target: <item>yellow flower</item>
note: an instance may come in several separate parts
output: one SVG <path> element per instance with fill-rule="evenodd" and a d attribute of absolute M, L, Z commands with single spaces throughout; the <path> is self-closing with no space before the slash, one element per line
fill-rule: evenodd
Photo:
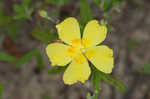
<path fill-rule="evenodd" d="M 47 54 L 50 60 L 51 60 L 52 66 L 56 66 L 56 65 L 60 66 L 64 66 L 69 63 L 70 63 L 65 72 L 64 71 L 63 79 L 65 84 L 69 84 L 70 85 L 75 83 L 79 81 L 83 83 L 88 79 L 91 73 L 91 72 L 90 68 L 88 64 L 88 60 L 99 70 L 105 73 L 111 73 L 112 71 L 114 61 L 113 58 L 113 51 L 108 47 L 104 45 L 98 46 L 98 44 L 105 40 L 107 31 L 107 28 L 104 26 L 99 25 L 98 21 L 94 20 L 89 21 L 84 30 L 82 39 L 81 39 L 79 23 L 78 22 L 75 18 L 71 17 L 66 19 L 65 20 L 56 26 L 56 27 L 58 31 L 59 37 L 65 44 L 61 43 L 53 43 L 48 45 L 46 49 Z"/>

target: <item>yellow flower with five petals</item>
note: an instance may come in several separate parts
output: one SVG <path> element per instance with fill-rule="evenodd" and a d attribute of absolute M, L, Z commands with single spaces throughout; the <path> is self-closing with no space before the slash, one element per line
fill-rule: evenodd
<path fill-rule="evenodd" d="M 105 73 L 110 73 L 112 72 L 113 64 L 114 64 L 113 53 L 112 49 L 104 45 L 97 45 L 99 44 L 106 39 L 107 28 L 104 26 L 99 25 L 98 21 L 97 20 L 93 20 L 89 21 L 85 27 L 84 31 L 83 32 L 83 36 L 81 40 L 81 38 L 80 29 L 78 21 L 74 18 L 73 17 L 69 17 L 59 24 L 57 25 L 56 26 L 58 32 L 59 38 L 66 44 L 60 43 L 53 43 L 48 45 L 46 49 L 46 52 L 52 64 L 52 66 L 64 66 L 70 63 L 65 72 L 64 71 L 63 79 L 65 84 L 69 84 L 70 85 L 75 83 L 79 81 L 83 83 L 88 79 L 91 73 L 90 66 L 89 68 L 88 60 L 99 70 Z"/>

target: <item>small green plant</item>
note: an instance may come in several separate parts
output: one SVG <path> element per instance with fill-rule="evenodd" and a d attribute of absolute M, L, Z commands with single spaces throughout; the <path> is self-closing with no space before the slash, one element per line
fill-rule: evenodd
<path fill-rule="evenodd" d="M 13 7 L 16 14 L 15 13 L 14 19 L 21 19 L 30 20 L 31 19 L 31 15 L 34 10 L 35 9 L 31 6 L 32 4 L 32 0 L 22 0 L 21 4 L 15 4 Z"/>
<path fill-rule="evenodd" d="M 3 91 L 4 86 L 1 84 L 0 85 L 0 99 L 2 99 Z"/>
<path fill-rule="evenodd" d="M 143 65 L 139 70 L 139 72 L 146 74 L 150 74 L 150 63 L 147 63 Z"/>

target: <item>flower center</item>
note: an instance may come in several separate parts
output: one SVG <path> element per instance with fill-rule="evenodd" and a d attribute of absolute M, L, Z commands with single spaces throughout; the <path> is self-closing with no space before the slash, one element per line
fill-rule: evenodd
<path fill-rule="evenodd" d="M 85 53 L 86 51 L 86 50 L 83 45 L 79 47 L 79 49 L 81 53 Z"/>
<path fill-rule="evenodd" d="M 71 46 L 68 48 L 68 52 L 72 58 L 74 56 L 78 53 L 85 53 L 86 51 L 86 49 L 82 46 L 77 47 Z"/>
<path fill-rule="evenodd" d="M 78 47 L 82 46 L 81 41 L 81 39 L 79 38 L 72 40 L 72 45 L 75 46 L 80 46 Z"/>
<path fill-rule="evenodd" d="M 82 60 L 81 57 L 76 56 L 80 54 L 85 54 L 86 53 L 86 49 L 83 44 L 82 45 L 81 39 L 74 39 L 72 42 L 72 47 L 71 45 L 68 49 L 68 52 L 71 58 L 73 58 L 76 62 L 80 63 L 84 63 L 82 62 L 83 58 Z"/>
<path fill-rule="evenodd" d="M 85 53 L 87 51 L 84 49 L 82 49 L 82 52 Z"/>
<path fill-rule="evenodd" d="M 78 51 L 79 50 L 75 47 L 71 46 L 68 48 L 68 52 L 70 56 L 70 57 L 74 57 Z"/>

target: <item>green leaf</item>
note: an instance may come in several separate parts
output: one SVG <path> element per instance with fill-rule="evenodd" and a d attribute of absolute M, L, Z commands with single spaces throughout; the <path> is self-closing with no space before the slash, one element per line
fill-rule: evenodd
<path fill-rule="evenodd" d="M 96 90 L 95 91 L 93 97 L 93 99 L 98 99 L 99 94 L 101 89 L 100 88 Z"/>
<path fill-rule="evenodd" d="M 29 8 L 29 7 L 32 2 L 32 0 L 22 0 L 22 6 L 25 8 Z"/>
<path fill-rule="evenodd" d="M 67 3 L 68 3 L 69 0 L 45 0 L 45 2 L 56 5 L 63 5 Z"/>
<path fill-rule="evenodd" d="M 112 31 L 113 27 L 108 23 L 109 22 L 103 19 L 101 21 L 100 19 L 100 24 L 106 26 L 108 30 L 108 31 Z"/>
<path fill-rule="evenodd" d="M 100 4 L 100 0 L 93 0 L 96 5 L 97 3 L 98 7 Z"/>
<path fill-rule="evenodd" d="M 113 6 L 113 0 L 103 0 L 102 4 L 101 5 L 103 13 L 104 12 L 108 12 Z"/>
<path fill-rule="evenodd" d="M 95 70 L 92 71 L 91 81 L 93 85 L 94 85 L 96 89 L 99 89 L 100 88 L 100 84 L 101 76 L 100 78 L 101 74 L 100 76 L 99 71 Z"/>
<path fill-rule="evenodd" d="M 5 16 L 3 10 L 4 9 L 0 9 L 0 26 L 2 26 L 8 24 L 11 20 L 11 16 Z M 1 29 L 2 29 L 2 28 L 1 27 Z"/>
<path fill-rule="evenodd" d="M 40 70 L 44 69 L 44 65 L 42 57 L 38 49 L 37 52 L 35 54 L 37 62 L 38 65 Z"/>
<path fill-rule="evenodd" d="M 23 7 L 20 5 L 14 4 L 13 6 L 15 13 L 14 19 L 28 19 L 28 16 L 26 14 L 24 7 Z"/>
<path fill-rule="evenodd" d="M 144 64 L 142 68 L 139 69 L 139 72 L 141 72 L 145 74 L 150 74 L 150 63 L 146 63 L 148 64 Z"/>
<path fill-rule="evenodd" d="M 56 40 L 57 36 L 57 34 L 55 33 L 51 33 L 49 29 L 47 30 L 33 29 L 32 34 L 32 36 L 44 43 L 48 44 L 49 43 L 53 40 Z"/>
<path fill-rule="evenodd" d="M 92 72 L 96 72 L 95 75 L 95 77 L 93 85 L 98 86 L 96 87 L 98 91 L 98 89 L 100 89 L 99 85 L 97 84 L 101 81 L 99 80 L 102 80 L 107 83 L 115 87 L 123 92 L 126 92 L 126 89 L 124 84 L 123 83 L 123 82 L 116 78 L 108 74 L 106 74 L 102 72 L 95 68 L 93 64 L 91 64 L 90 67 L 92 68 Z"/>
<path fill-rule="evenodd" d="M 41 99 L 51 99 L 51 96 L 50 98 L 49 93 L 42 93 L 41 95 Z"/>
<path fill-rule="evenodd" d="M 13 7 L 15 12 L 18 13 L 22 12 L 23 10 L 23 9 L 20 5 L 14 4 Z"/>
<path fill-rule="evenodd" d="M 0 26 L 5 25 L 9 23 L 10 23 L 11 19 L 11 17 L 9 16 L 0 16 Z"/>
<path fill-rule="evenodd" d="M 18 61 L 16 65 L 18 67 L 19 67 L 23 64 L 28 61 L 34 56 L 35 56 L 40 70 L 44 68 L 44 66 L 43 62 L 42 57 L 39 50 L 35 49 L 36 50 L 33 50 L 28 53 L 20 59 Z"/>
<path fill-rule="evenodd" d="M 106 20 L 102 19 L 100 20 L 100 24 L 106 26 L 108 23 Z"/>
<path fill-rule="evenodd" d="M 88 99 L 92 99 L 92 95 L 91 97 L 90 93 L 88 93 L 86 98 Z"/>
<path fill-rule="evenodd" d="M 110 14 L 106 14 L 105 18 L 109 20 L 109 19 L 113 19 L 111 18 L 116 14 L 112 13 L 108 13 Z"/>
<path fill-rule="evenodd" d="M 0 99 L 2 99 L 3 89 L 4 87 L 1 83 L 0 85 Z"/>
<path fill-rule="evenodd" d="M 29 20 L 34 9 L 33 10 L 33 6 L 31 7 L 30 8 L 30 4 L 32 0 L 23 0 L 23 1 L 20 5 L 18 4 L 14 4 L 13 6 L 15 13 L 14 19 L 18 19 Z"/>
<path fill-rule="evenodd" d="M 83 29 L 86 23 L 93 18 L 92 12 L 90 6 L 89 2 L 87 1 L 89 0 L 80 0 L 80 9 L 81 23 L 81 31 L 83 31 Z"/>
<path fill-rule="evenodd" d="M 57 74 L 61 72 L 64 72 L 66 70 L 67 66 L 63 66 L 65 67 L 59 67 L 53 68 L 47 73 L 51 75 L 53 74 Z"/>
<path fill-rule="evenodd" d="M 127 47 L 129 51 L 133 51 L 134 50 L 139 46 L 139 42 L 136 40 L 128 40 L 127 43 Z"/>
<path fill-rule="evenodd" d="M 103 81 L 115 87 L 121 91 L 124 92 L 126 92 L 126 88 L 122 81 L 110 75 L 100 72 L 102 76 L 101 76 Z"/>
<path fill-rule="evenodd" d="M 16 57 L 8 55 L 8 54 L 1 52 L 0 53 L 0 61 L 2 61 L 15 62 L 17 60 Z"/>
<path fill-rule="evenodd" d="M 120 5 L 120 4 L 122 0 L 113 0 L 113 5 L 116 6 Z"/>
<path fill-rule="evenodd" d="M 108 31 L 112 31 L 113 29 L 113 27 L 109 24 L 107 24 L 107 27 Z"/>
<path fill-rule="evenodd" d="M 87 95 L 87 99 L 98 99 L 99 93 L 100 93 L 100 89 L 96 89 L 94 92 L 93 96 L 92 97 L 89 92 Z"/>
<path fill-rule="evenodd" d="M 6 27 L 6 31 L 7 31 L 9 36 L 14 40 L 17 40 L 18 36 L 18 33 L 22 25 L 22 23 L 18 22 L 13 22 L 9 24 L 8 23 L 8 27 Z"/>

